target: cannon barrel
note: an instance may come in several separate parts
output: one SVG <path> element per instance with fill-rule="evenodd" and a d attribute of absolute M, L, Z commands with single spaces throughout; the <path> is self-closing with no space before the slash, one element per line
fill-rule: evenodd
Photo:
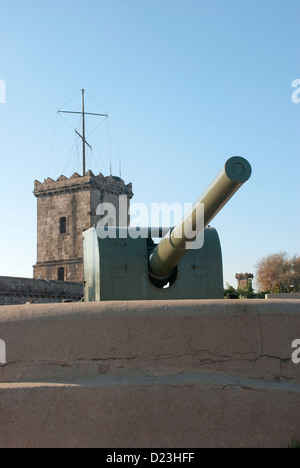
<path fill-rule="evenodd" d="M 180 260 L 185 254 L 188 247 L 204 230 L 217 214 L 243 184 L 250 178 L 252 170 L 248 161 L 242 157 L 236 156 L 228 159 L 223 168 L 212 182 L 199 198 L 190 211 L 184 216 L 183 220 L 164 237 L 149 257 L 149 275 L 154 284 L 162 287 L 168 282 Z M 202 203 L 204 207 L 204 221 L 198 217 L 203 216 L 203 212 L 197 208 Z M 194 238 L 190 236 L 192 227 L 192 236 L 195 232 Z M 199 232 L 199 225 L 201 228 Z"/>

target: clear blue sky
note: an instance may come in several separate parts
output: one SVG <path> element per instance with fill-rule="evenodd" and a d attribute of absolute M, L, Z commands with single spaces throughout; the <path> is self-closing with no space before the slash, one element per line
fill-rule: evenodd
<path fill-rule="evenodd" d="M 74 146 L 74 132 L 55 112 L 75 95 L 69 104 L 73 109 L 80 106 L 80 89 L 84 88 L 110 115 L 109 121 L 113 174 L 119 175 L 119 153 L 122 160 L 122 177 L 133 184 L 136 202 L 194 202 L 230 156 L 239 155 L 246 157 L 253 167 L 253 177 L 217 216 L 212 224 L 218 229 L 222 245 L 224 265 L 224 281 L 236 285 L 235 272 L 255 272 L 255 264 L 261 257 L 280 251 L 299 255 L 300 209 L 300 105 L 291 101 L 293 79 L 300 79 L 299 28 L 300 0 L 141 0 L 44 0 L 13 0 L 1 4 L 0 55 L 0 79 L 6 82 L 6 104 L 0 104 L 1 205 L 0 260 L 0 275 L 32 277 L 32 266 L 36 261 L 36 200 L 32 193 L 35 178 L 42 181 L 47 177 L 57 178 L 63 173 L 67 176 L 80 169 L 80 148 Z M 95 173 L 109 174 L 108 127 L 105 121 L 91 137 L 97 149 L 87 161 Z M 98 107 L 87 97 L 88 110 L 94 112 Z M 89 120 L 90 129 L 95 128 L 95 121 Z"/>

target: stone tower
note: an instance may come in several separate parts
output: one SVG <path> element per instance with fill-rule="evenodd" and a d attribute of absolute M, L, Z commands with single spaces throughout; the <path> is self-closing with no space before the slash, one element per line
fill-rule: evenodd
<path fill-rule="evenodd" d="M 34 194 L 37 198 L 37 263 L 34 267 L 34 278 L 78 282 L 83 281 L 83 251 L 82 232 L 96 224 L 100 218 L 95 214 L 99 203 L 112 203 L 116 208 L 118 220 L 119 195 L 127 196 L 127 208 L 129 208 L 130 201 L 133 196 L 132 189 L 132 184 L 125 185 L 124 181 L 120 178 L 111 176 L 105 177 L 100 173 L 97 177 L 89 170 L 83 177 L 76 173 L 70 178 L 62 176 L 56 181 L 49 178 L 42 183 L 35 181 Z"/>
<path fill-rule="evenodd" d="M 241 273 L 240 274 L 236 274 L 237 284 L 237 289 L 241 288 L 242 289 L 249 285 L 251 288 L 252 286 L 252 281 L 254 277 L 253 274 L 249 273 L 244 273 L 246 274 Z"/>

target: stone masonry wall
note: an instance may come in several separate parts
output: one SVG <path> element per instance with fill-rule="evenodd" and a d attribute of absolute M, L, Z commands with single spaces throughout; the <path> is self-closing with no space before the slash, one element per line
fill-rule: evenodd
<path fill-rule="evenodd" d="M 89 191 L 81 191 L 81 192 L 57 194 L 51 196 L 38 198 L 38 247 L 37 264 L 40 264 L 39 268 L 35 268 L 35 278 L 39 278 L 54 280 L 58 280 L 58 268 L 63 267 L 65 270 L 65 280 L 70 281 L 79 281 L 83 279 L 82 259 L 83 255 L 82 248 L 82 234 L 83 230 L 88 229 L 90 222 L 89 208 L 90 204 L 90 195 Z M 60 226 L 59 222 L 61 217 L 66 217 L 66 233 L 60 235 Z"/>
<path fill-rule="evenodd" d="M 89 170 L 85 176 L 80 176 L 76 173 L 70 178 L 62 176 L 56 181 L 49 178 L 42 183 L 35 181 L 34 194 L 37 198 L 38 231 L 37 236 L 38 241 L 37 250 L 37 263 L 34 267 L 34 279 L 48 279 L 54 281 L 60 279 L 77 282 L 83 281 L 83 248 L 82 233 L 97 223 L 99 219 L 96 215 L 97 206 L 101 203 L 108 202 L 114 204 L 118 216 L 119 195 L 125 195 L 127 199 L 127 209 L 133 195 L 131 184 L 126 185 L 122 179 L 113 176 L 105 177 L 100 173 L 97 177 Z M 66 233 L 60 233 L 60 218 L 66 218 Z M 63 278 L 59 278 L 62 269 Z"/>
<path fill-rule="evenodd" d="M 77 302 L 81 300 L 83 296 L 83 283 L 68 282 L 50 281 L 32 279 L 28 278 L 6 277 L 0 276 L 0 306 L 5 305 L 13 305 L 24 304 L 31 301 L 35 303 L 59 303 L 65 301 L 73 301 Z"/>

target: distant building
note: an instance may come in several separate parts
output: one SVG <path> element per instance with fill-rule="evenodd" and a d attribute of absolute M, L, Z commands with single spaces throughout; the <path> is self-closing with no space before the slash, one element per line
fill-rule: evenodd
<path fill-rule="evenodd" d="M 251 288 L 252 286 L 252 281 L 254 277 L 254 275 L 250 273 L 239 273 L 241 274 L 236 274 L 237 284 L 237 289 L 242 289 L 249 285 Z"/>
<path fill-rule="evenodd" d="M 99 203 L 112 203 L 116 209 L 117 221 L 119 217 L 119 196 L 125 194 L 128 208 L 132 197 L 132 184 L 126 185 L 121 178 L 112 176 L 105 177 L 100 173 L 97 177 L 89 170 L 83 177 L 76 173 L 70 178 L 62 176 L 56 181 L 49 178 L 42 183 L 35 181 L 34 194 L 37 198 L 37 262 L 34 266 L 34 279 L 7 277 L 0 277 L 0 305 L 25 304 L 26 302 L 45 303 L 79 301 L 83 298 L 83 246 L 82 231 L 98 223 L 100 217 L 95 214 Z M 129 224 L 129 216 L 126 223 Z"/>
<path fill-rule="evenodd" d="M 37 262 L 34 266 L 34 279 L 46 279 L 54 281 L 60 281 L 83 282 L 83 247 L 82 232 L 97 224 L 100 217 L 95 215 L 99 203 L 112 203 L 115 207 L 118 220 L 119 195 L 127 196 L 127 206 L 129 207 L 130 201 L 133 196 L 131 184 L 126 185 L 121 178 L 112 176 L 105 177 L 101 174 L 96 176 L 89 170 L 83 177 L 76 173 L 70 178 L 62 176 L 56 181 L 49 178 L 43 182 L 35 181 L 34 194 L 37 198 Z"/>
<path fill-rule="evenodd" d="M 0 305 L 21 304 L 28 302 L 40 303 L 70 301 L 80 301 L 83 296 L 83 231 L 97 224 L 101 217 L 96 214 L 98 206 L 102 203 L 110 203 L 116 208 L 116 220 L 108 219 L 108 224 L 129 225 L 129 205 L 133 196 L 131 183 L 127 185 L 120 177 L 95 175 L 90 170 L 86 172 L 86 163 L 85 152 L 86 146 L 90 146 L 85 137 L 85 116 L 92 115 L 107 118 L 107 114 L 86 113 L 84 103 L 85 92 L 82 88 L 82 111 L 78 112 L 58 110 L 59 113 L 69 113 L 82 114 L 82 135 L 76 130 L 76 134 L 82 139 L 83 149 L 83 161 L 82 176 L 75 172 L 70 178 L 61 175 L 57 181 L 50 178 L 45 179 L 42 183 L 36 180 L 34 184 L 34 194 L 37 199 L 37 262 L 33 269 L 33 279 L 8 277 L 0 277 Z M 119 223 L 119 196 L 122 196 L 122 218 Z"/>

